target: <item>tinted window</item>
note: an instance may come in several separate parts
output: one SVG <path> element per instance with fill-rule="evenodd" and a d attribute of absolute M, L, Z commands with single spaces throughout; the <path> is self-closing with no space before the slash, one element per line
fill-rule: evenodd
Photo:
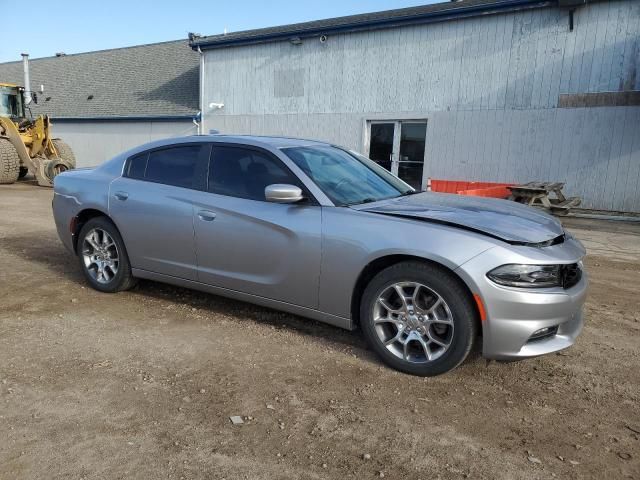
<path fill-rule="evenodd" d="M 265 187 L 272 184 L 291 184 L 299 186 L 299 182 L 286 168 L 281 162 L 261 152 L 249 149 L 233 147 L 214 146 L 212 165 L 209 172 L 209 192 L 255 200 L 265 200 Z"/>
<path fill-rule="evenodd" d="M 206 168 L 206 153 L 209 147 L 208 145 L 184 145 L 186 146 L 173 147 L 149 152 L 144 179 L 149 181 L 187 188 L 201 188 Z"/>
<path fill-rule="evenodd" d="M 146 168 L 148 155 L 146 151 L 145 153 L 139 154 L 130 158 L 128 162 L 127 176 L 130 178 L 139 179 L 143 179 Z"/>

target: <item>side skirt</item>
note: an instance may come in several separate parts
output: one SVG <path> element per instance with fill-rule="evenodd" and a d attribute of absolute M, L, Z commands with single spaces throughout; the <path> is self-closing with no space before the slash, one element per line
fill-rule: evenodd
<path fill-rule="evenodd" d="M 353 320 L 322 312 L 317 310 L 304 307 L 259 296 L 249 294 L 225 288 L 213 286 L 199 282 L 139 269 L 132 269 L 132 274 L 134 277 L 156 281 L 196 290 L 238 300 L 273 309 L 283 311 L 318 321 L 349 330 L 354 330 L 355 326 Z"/>

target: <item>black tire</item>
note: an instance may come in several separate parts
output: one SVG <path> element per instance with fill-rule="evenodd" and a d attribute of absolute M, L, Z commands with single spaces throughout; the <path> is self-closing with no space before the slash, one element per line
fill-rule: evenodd
<path fill-rule="evenodd" d="M 463 284 L 454 274 L 443 268 L 432 264 L 419 262 L 401 262 L 385 269 L 377 274 L 370 282 L 363 293 L 360 309 L 360 326 L 369 346 L 389 366 L 405 373 L 420 376 L 433 376 L 445 373 L 455 368 L 464 361 L 473 347 L 478 334 L 478 312 L 471 296 Z M 447 304 L 453 320 L 453 331 L 449 348 L 438 357 L 424 363 L 411 362 L 400 358 L 386 348 L 376 332 L 373 319 L 376 302 L 387 288 L 399 282 L 413 282 L 420 283 L 439 295 Z"/>
<path fill-rule="evenodd" d="M 67 161 L 71 168 L 71 169 L 76 168 L 76 159 L 72 149 L 67 143 L 59 139 L 53 139 L 52 142 L 58 153 L 58 157 L 62 159 Z"/>
<path fill-rule="evenodd" d="M 16 182 L 19 176 L 20 168 L 20 159 L 14 145 L 4 138 L 0 138 L 0 184 L 11 184 Z"/>
<path fill-rule="evenodd" d="M 137 283 L 137 279 L 132 276 L 130 264 L 124 243 L 118 230 L 114 224 L 106 217 L 96 217 L 91 219 L 82 226 L 78 238 L 77 251 L 79 263 L 85 278 L 92 288 L 102 292 L 113 293 L 126 290 L 131 288 Z M 96 228 L 103 230 L 113 239 L 118 255 L 119 262 L 116 274 L 107 283 L 101 283 L 94 278 L 85 263 L 83 255 L 86 236 Z"/>
<path fill-rule="evenodd" d="M 19 179 L 21 179 L 25 177 L 28 173 L 28 168 L 24 167 L 20 167 L 19 170 L 18 180 Z"/>

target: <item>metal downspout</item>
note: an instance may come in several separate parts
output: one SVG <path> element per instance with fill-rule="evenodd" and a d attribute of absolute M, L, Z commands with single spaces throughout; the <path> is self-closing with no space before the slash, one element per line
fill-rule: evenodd
<path fill-rule="evenodd" d="M 203 135 L 204 113 L 204 55 L 200 47 L 198 46 L 197 50 L 200 55 L 200 72 L 199 79 L 200 83 L 199 88 L 200 97 L 199 101 L 200 111 L 200 120 L 198 124 L 198 134 Z"/>

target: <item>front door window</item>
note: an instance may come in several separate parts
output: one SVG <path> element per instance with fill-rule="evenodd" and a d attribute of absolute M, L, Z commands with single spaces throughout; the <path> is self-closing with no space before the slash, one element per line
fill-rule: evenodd
<path fill-rule="evenodd" d="M 385 122 L 371 122 L 369 132 L 369 158 L 387 169 L 417 190 L 423 190 L 423 176 L 425 152 L 426 133 L 427 121 L 387 121 Z"/>

